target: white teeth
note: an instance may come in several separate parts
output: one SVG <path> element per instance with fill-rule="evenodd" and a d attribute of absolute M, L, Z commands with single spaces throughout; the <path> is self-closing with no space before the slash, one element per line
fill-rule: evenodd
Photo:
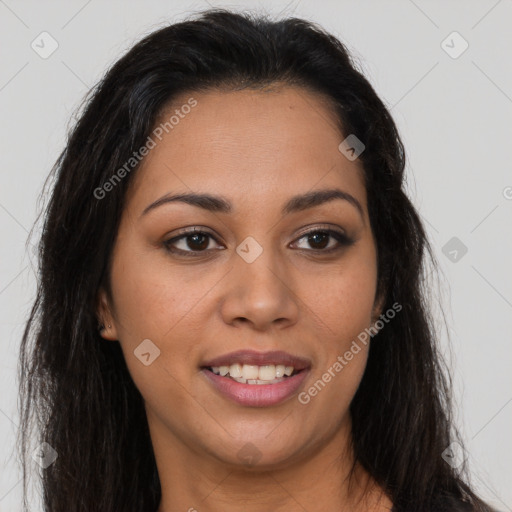
<path fill-rule="evenodd" d="M 263 385 L 274 384 L 280 382 L 284 380 L 284 378 L 277 378 L 269 381 L 256 379 L 246 380 L 242 378 L 234 378 L 237 382 L 245 384 L 256 385 Z"/>
<path fill-rule="evenodd" d="M 232 365 L 229 368 L 229 375 L 233 378 L 237 378 L 242 377 L 242 365 L 241 365 L 237 363 Z"/>
<path fill-rule="evenodd" d="M 276 376 L 276 370 L 274 365 L 265 365 L 267 366 L 263 366 L 259 367 L 259 373 L 258 377 L 260 380 L 267 381 L 272 380 L 277 377 Z"/>
<path fill-rule="evenodd" d="M 284 369 L 284 371 L 285 375 L 290 376 L 293 371 L 294 368 L 291 366 L 286 366 Z"/>
<path fill-rule="evenodd" d="M 212 367 L 211 369 L 215 374 L 232 378 L 238 382 L 252 384 L 266 384 L 280 382 L 286 376 L 288 377 L 294 372 L 294 366 L 274 365 L 261 365 L 263 366 L 240 364 L 236 363 L 229 366 Z"/>
<path fill-rule="evenodd" d="M 255 365 L 246 365 L 244 364 L 242 368 L 242 378 L 247 379 L 245 380 L 254 379 L 258 379 L 259 373 L 259 367 Z"/>

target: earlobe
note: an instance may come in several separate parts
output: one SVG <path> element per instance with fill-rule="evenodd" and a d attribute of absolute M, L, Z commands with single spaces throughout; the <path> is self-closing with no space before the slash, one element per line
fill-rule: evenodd
<path fill-rule="evenodd" d="M 104 339 L 114 341 L 118 340 L 117 331 L 105 289 L 101 288 L 98 293 L 97 307 L 98 329 L 100 336 Z"/>
<path fill-rule="evenodd" d="M 382 314 L 385 301 L 385 296 L 386 295 L 382 294 L 375 300 L 374 305 L 372 311 L 372 323 L 376 322 L 377 320 L 380 316 Z"/>

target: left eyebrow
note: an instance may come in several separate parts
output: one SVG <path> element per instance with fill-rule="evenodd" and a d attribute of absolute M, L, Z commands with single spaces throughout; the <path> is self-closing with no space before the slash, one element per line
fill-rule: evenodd
<path fill-rule="evenodd" d="M 364 211 L 359 201 L 353 196 L 347 192 L 337 189 L 324 189 L 309 192 L 305 194 L 292 197 L 284 206 L 282 210 L 282 214 L 285 215 L 317 206 L 335 199 L 339 199 L 347 201 L 357 209 L 363 220 L 364 220 Z"/>
<path fill-rule="evenodd" d="M 312 191 L 304 194 L 294 196 L 287 201 L 282 209 L 282 216 L 315 207 L 335 199 L 345 200 L 354 206 L 358 211 L 364 222 L 364 211 L 359 201 L 353 196 L 347 192 L 337 189 L 324 189 Z M 231 213 L 233 209 L 231 203 L 223 197 L 200 193 L 183 193 L 181 194 L 168 194 L 158 199 L 146 207 L 141 214 L 141 217 L 145 215 L 150 211 L 164 204 L 175 202 L 183 202 L 203 209 L 208 211 L 220 213 Z"/>

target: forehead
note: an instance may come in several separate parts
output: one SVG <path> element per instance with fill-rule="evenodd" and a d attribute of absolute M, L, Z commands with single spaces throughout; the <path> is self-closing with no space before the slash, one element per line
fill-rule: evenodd
<path fill-rule="evenodd" d="M 301 88 L 288 86 L 275 86 L 262 90 L 188 92 L 177 97 L 164 110 L 155 124 L 152 137 L 155 143 L 138 170 L 132 185 L 131 197 L 140 209 L 143 202 L 154 200 L 155 196 L 178 190 L 182 192 L 196 191 L 215 192 L 233 198 L 240 196 L 267 201 L 278 201 L 287 196 L 329 186 L 341 187 L 359 197 L 360 202 L 366 204 L 362 165 L 358 160 L 350 161 L 339 151 L 338 146 L 344 138 L 332 106 L 324 97 Z"/>

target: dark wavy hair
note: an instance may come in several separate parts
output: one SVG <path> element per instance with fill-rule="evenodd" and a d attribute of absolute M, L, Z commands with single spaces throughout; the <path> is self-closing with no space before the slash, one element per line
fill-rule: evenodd
<path fill-rule="evenodd" d="M 161 490 L 141 394 L 132 381 L 118 343 L 104 341 L 98 333 L 98 291 L 102 285 L 110 296 L 109 277 L 112 252 L 128 187 L 137 171 L 137 166 L 100 201 L 93 195 L 145 142 L 162 112 L 178 94 L 191 91 L 257 89 L 281 82 L 326 97 L 338 121 L 341 138 L 354 133 L 367 147 L 359 157 L 363 165 L 371 226 L 376 240 L 378 259 L 378 294 L 385 298 L 384 311 L 397 301 L 404 309 L 371 343 L 366 370 L 350 407 L 355 458 L 390 495 L 396 511 L 491 510 L 470 488 L 466 470 L 454 469 L 442 459 L 442 452 L 459 436 L 452 423 L 450 378 L 436 346 L 437 334 L 428 300 L 427 263 L 436 264 L 418 213 L 404 192 L 405 151 L 392 117 L 343 44 L 315 24 L 296 18 L 273 21 L 267 15 L 241 14 L 214 8 L 185 21 L 162 27 L 141 40 L 110 68 L 84 101 L 82 111 L 49 177 L 54 178 L 39 244 L 38 291 L 22 338 L 18 371 L 21 426 L 17 442 L 23 470 L 24 510 L 29 510 L 26 495 L 30 471 L 30 435 L 36 430 L 38 443 L 47 442 L 59 455 L 40 475 L 45 512 L 152 512 L 159 506 Z"/>

